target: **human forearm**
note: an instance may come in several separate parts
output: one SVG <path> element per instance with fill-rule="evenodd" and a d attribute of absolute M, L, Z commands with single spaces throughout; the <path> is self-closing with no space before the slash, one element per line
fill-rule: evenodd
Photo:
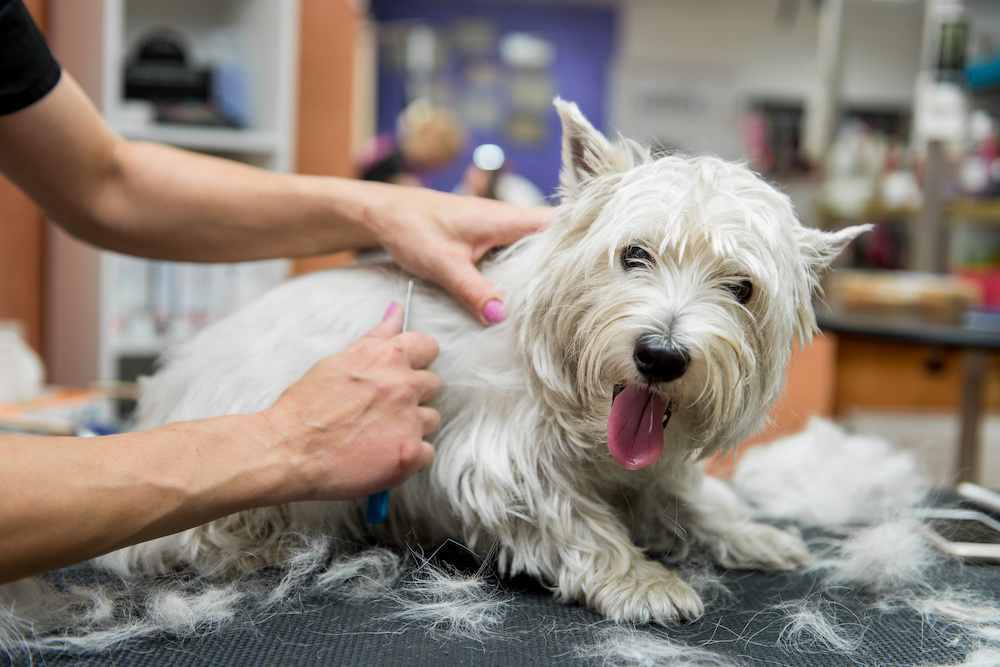
<path fill-rule="evenodd" d="M 323 254 L 346 249 L 378 246 L 378 240 L 365 223 L 365 200 L 378 196 L 368 190 L 378 185 L 344 179 L 277 174 L 234 162 L 149 143 L 120 141 L 116 154 L 114 175 L 103 186 L 88 228 L 81 236 L 99 246 L 139 256 L 187 261 L 238 261 Z"/>
<path fill-rule="evenodd" d="M 378 243 L 364 225 L 362 196 L 372 197 L 371 185 L 345 179 L 282 175 L 230 161 L 156 144 L 129 141 L 116 137 L 72 78 L 67 73 L 48 95 L 27 109 L 0 118 L 0 169 L 71 234 L 100 247 L 153 258 L 198 261 L 232 261 L 318 254 Z"/>
<path fill-rule="evenodd" d="M 282 502 L 295 488 L 281 489 L 282 482 L 287 482 L 287 464 L 268 447 L 270 430 L 261 416 L 249 415 L 174 424 L 145 432 L 89 439 L 6 436 L 0 438 L 0 489 L 0 535 L 0 583 L 93 557 L 127 545 L 169 534 L 248 507 Z"/>

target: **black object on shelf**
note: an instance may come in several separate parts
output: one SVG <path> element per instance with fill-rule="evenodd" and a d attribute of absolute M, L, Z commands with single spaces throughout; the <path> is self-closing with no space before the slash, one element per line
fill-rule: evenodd
<path fill-rule="evenodd" d="M 158 30 L 142 38 L 134 56 L 126 65 L 124 81 L 126 98 L 170 102 L 193 101 L 205 102 L 209 100 L 211 75 L 207 68 L 196 68 L 189 65 L 183 36 L 173 30 Z"/>

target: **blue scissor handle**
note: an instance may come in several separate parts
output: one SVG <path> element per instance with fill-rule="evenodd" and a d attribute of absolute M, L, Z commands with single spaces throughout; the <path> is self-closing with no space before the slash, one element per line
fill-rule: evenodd
<path fill-rule="evenodd" d="M 389 491 L 385 490 L 368 496 L 366 514 L 367 522 L 374 525 L 381 524 L 386 520 L 388 511 Z"/>

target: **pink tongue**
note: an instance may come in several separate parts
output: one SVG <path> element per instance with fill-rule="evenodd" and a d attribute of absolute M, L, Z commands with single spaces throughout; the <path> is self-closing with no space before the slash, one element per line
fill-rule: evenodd
<path fill-rule="evenodd" d="M 628 469 L 637 470 L 653 464 L 661 456 L 664 444 L 663 416 L 668 406 L 665 400 L 640 386 L 628 386 L 614 399 L 607 427 L 610 451 L 615 460 Z"/>

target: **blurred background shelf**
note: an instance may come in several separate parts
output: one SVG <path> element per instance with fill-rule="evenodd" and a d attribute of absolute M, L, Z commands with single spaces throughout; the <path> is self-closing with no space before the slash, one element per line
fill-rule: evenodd
<path fill-rule="evenodd" d="M 967 221 L 1000 224 L 1000 199 L 996 198 L 988 199 L 959 199 L 948 202 L 947 211 L 950 221 Z"/>
<path fill-rule="evenodd" d="M 279 172 L 291 171 L 294 165 L 299 23 L 298 0 L 173 0 L 48 0 L 48 38 L 55 55 L 69 69 L 113 127 L 126 138 L 173 145 Z M 147 371 L 166 346 L 185 338 L 288 277 L 291 264 L 285 260 L 226 265 L 194 265 L 143 260 L 97 250 L 74 239 L 50 223 L 46 238 L 46 362 L 51 382 L 82 387 L 92 380 L 130 380 Z M 125 73 L 157 39 L 171 46 L 183 57 L 181 72 L 201 73 L 214 97 L 194 108 L 213 125 L 156 122 L 161 109 L 147 99 L 126 99 L 126 91 L 135 87 Z M 211 86 L 225 89 L 230 119 L 212 120 L 213 106 L 220 100 Z"/>
<path fill-rule="evenodd" d="M 877 204 L 868 205 L 862 211 L 850 212 L 838 211 L 823 203 L 818 203 L 815 208 L 817 217 L 823 225 L 828 225 L 832 221 L 855 222 L 882 221 L 911 221 L 920 213 L 918 208 L 894 207 Z M 970 221 L 1000 224 L 1000 198 L 956 198 L 947 201 L 945 208 L 945 222 L 950 224 Z"/>

